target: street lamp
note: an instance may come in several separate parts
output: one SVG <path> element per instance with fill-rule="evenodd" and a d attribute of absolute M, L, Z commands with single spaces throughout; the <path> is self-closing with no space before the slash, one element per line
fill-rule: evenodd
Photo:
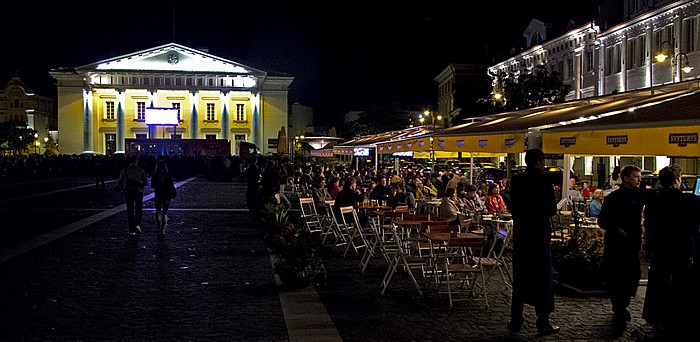
<path fill-rule="evenodd" d="M 37 149 L 40 145 L 40 144 L 38 140 L 38 133 L 34 133 L 35 142 L 34 140 L 35 155 L 37 153 Z"/>
<path fill-rule="evenodd" d="M 44 143 L 45 141 L 44 148 L 47 148 L 48 146 L 48 142 L 49 138 L 48 137 L 44 137 Z"/>
<path fill-rule="evenodd" d="M 677 54 L 675 54 L 674 44 L 674 40 L 670 41 L 663 41 L 660 45 L 660 51 L 656 54 L 655 58 L 657 62 L 662 63 L 670 57 L 671 71 L 672 78 L 671 79 L 672 83 L 676 83 L 676 66 L 677 64 L 681 65 L 681 71 L 686 74 L 691 72 L 694 68 L 690 66 L 688 57 L 686 53 L 680 52 Z M 664 48 L 665 43 L 669 45 L 669 52 L 670 53 L 666 54 Z M 678 74 L 679 82 L 682 81 L 682 74 Z"/>
<path fill-rule="evenodd" d="M 430 121 L 429 125 L 433 125 L 433 127 L 436 127 L 436 122 L 441 122 L 443 118 L 442 117 L 441 115 L 431 115 L 431 113 L 429 110 L 425 110 L 420 116 L 419 114 L 419 120 L 422 126 L 425 122 L 427 117 L 431 120 Z"/>
<path fill-rule="evenodd" d="M 503 93 L 499 92 L 496 92 L 492 94 L 492 98 L 494 102 L 494 104 L 497 104 L 504 107 L 507 102 L 506 98 Z"/>
<path fill-rule="evenodd" d="M 300 140 L 304 139 L 304 136 L 302 135 L 300 136 L 295 136 L 293 141 L 292 152 L 292 166 L 294 166 L 294 161 L 296 153 L 297 147 L 297 142 Z"/>

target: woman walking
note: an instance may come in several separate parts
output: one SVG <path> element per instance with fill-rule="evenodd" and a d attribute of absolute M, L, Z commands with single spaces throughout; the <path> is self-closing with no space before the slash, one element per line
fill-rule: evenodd
<path fill-rule="evenodd" d="M 144 186 L 148 184 L 146 173 L 143 168 L 138 165 L 139 159 L 137 155 L 132 155 L 127 158 L 128 164 L 121 172 L 117 183 L 124 193 L 126 203 L 128 223 L 128 230 L 132 236 L 141 232 L 141 228 L 143 201 L 143 194 Z"/>
<path fill-rule="evenodd" d="M 165 229 L 167 225 L 168 218 L 167 215 L 171 201 L 176 195 L 173 179 L 165 161 L 161 159 L 156 164 L 155 169 L 152 175 L 151 186 L 154 189 L 155 217 L 157 227 L 160 231 L 160 235 L 165 235 Z"/>

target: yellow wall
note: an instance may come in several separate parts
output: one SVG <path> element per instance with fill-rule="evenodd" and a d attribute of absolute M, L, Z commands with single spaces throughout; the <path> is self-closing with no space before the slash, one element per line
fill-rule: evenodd
<path fill-rule="evenodd" d="M 58 87 L 58 99 L 57 104 L 58 114 L 58 123 L 59 131 L 57 141 L 59 150 L 64 154 L 79 154 L 83 153 L 83 139 L 84 135 L 83 124 L 83 118 L 84 112 L 82 96 L 82 89 L 78 87 Z"/>

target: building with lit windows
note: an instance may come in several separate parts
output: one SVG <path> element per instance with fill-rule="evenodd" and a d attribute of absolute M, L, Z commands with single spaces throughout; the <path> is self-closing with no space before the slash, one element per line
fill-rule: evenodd
<path fill-rule="evenodd" d="M 37 137 L 40 143 L 45 138 L 52 136 L 57 128 L 57 111 L 56 102 L 53 98 L 37 94 L 31 89 L 27 87 L 18 74 L 14 74 L 4 87 L 4 89 L 0 89 L 0 122 L 14 121 L 26 123 L 26 127 L 37 131 Z"/>
<path fill-rule="evenodd" d="M 618 93 L 697 78 L 699 69 L 690 67 L 700 65 L 700 0 L 662 1 L 637 0 L 614 2 L 622 7 L 622 18 L 619 22 L 609 23 L 603 20 L 594 21 L 578 26 L 571 23 L 564 34 L 551 37 L 551 26 L 534 19 L 523 34 L 527 42 L 527 49 L 488 68 L 490 74 L 512 76 L 531 72 L 537 64 L 545 64 L 550 72 L 557 72 L 565 84 L 570 84 L 572 90 L 567 97 L 568 100 Z M 661 52 L 669 56 L 664 62 L 655 58 Z M 494 88 L 498 85 L 499 81 L 494 81 Z M 612 26 L 607 28 L 600 23 Z"/>
<path fill-rule="evenodd" d="M 153 145 L 166 140 L 174 142 L 164 152 L 179 154 L 177 141 L 226 141 L 231 154 L 238 154 L 237 147 L 241 141 L 254 143 L 262 154 L 276 151 L 278 132 L 283 128 L 288 129 L 288 89 L 294 78 L 286 75 L 276 75 L 216 56 L 203 51 L 172 43 L 73 68 L 51 70 L 50 75 L 56 80 L 58 111 L 58 138 L 61 153 L 68 154 L 95 153 L 100 154 L 134 152 L 133 148 L 142 149 L 146 145 L 128 142 L 149 142 Z M 156 116 L 173 110 L 151 110 L 174 108 L 177 118 L 167 122 L 160 122 Z M 207 154 L 213 152 L 201 149 L 187 154 Z"/>

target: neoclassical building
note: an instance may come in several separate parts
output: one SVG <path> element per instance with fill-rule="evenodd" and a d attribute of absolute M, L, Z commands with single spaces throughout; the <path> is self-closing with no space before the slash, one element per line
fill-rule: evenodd
<path fill-rule="evenodd" d="M 60 152 L 66 154 L 96 153 L 100 154 L 129 152 L 128 140 L 219 140 L 228 141 L 231 155 L 237 153 L 237 142 L 253 142 L 263 154 L 276 151 L 278 133 L 283 126 L 288 131 L 288 89 L 294 78 L 286 75 L 275 75 L 195 49 L 172 43 L 72 68 L 50 70 L 50 75 L 57 81 L 58 137 Z M 146 116 L 165 108 L 178 109 L 176 123 L 164 125 L 155 123 Z"/>

